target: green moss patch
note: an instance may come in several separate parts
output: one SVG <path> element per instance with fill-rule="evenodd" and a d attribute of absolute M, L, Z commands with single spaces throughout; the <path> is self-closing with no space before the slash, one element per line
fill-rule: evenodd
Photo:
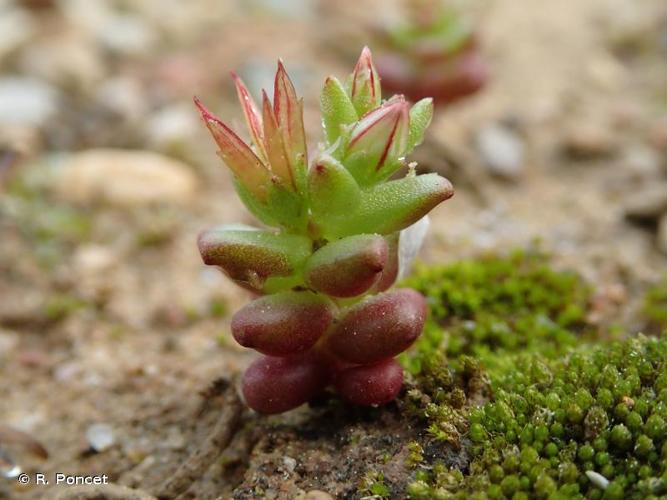
<path fill-rule="evenodd" d="M 493 255 L 443 266 L 419 268 L 404 284 L 416 289 L 426 296 L 429 304 L 430 316 L 416 350 L 419 355 L 411 357 L 407 367 L 414 373 L 419 372 L 422 359 L 442 350 L 449 360 L 465 355 L 472 355 L 488 367 L 502 361 L 505 353 L 532 351 L 551 357 L 561 354 L 591 334 L 584 320 L 591 290 L 576 273 L 554 271 L 550 265 L 548 256 L 538 251 L 516 251 L 507 257 Z"/>
<path fill-rule="evenodd" d="M 635 499 L 667 498 L 667 338 L 638 336 L 621 341 L 593 344 L 597 332 L 584 321 L 591 290 L 576 274 L 552 270 L 545 254 L 517 251 L 507 258 L 494 256 L 433 268 L 422 268 L 406 283 L 428 296 L 431 312 L 425 335 L 403 361 L 412 375 L 404 402 L 407 412 L 425 424 L 423 439 L 412 444 L 406 465 L 415 476 L 407 491 L 412 499 L 462 498 Z M 434 443 L 458 449 L 468 460 L 458 469 L 445 466 Z M 666 297 L 655 291 L 646 303 L 657 304 Z"/>

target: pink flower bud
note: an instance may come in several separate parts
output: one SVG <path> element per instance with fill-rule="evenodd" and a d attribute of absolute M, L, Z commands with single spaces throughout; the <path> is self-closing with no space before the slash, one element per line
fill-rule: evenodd
<path fill-rule="evenodd" d="M 281 180 L 288 189 L 296 190 L 296 183 L 294 173 L 288 160 L 282 134 L 275 117 L 273 108 L 265 91 L 261 92 L 263 97 L 262 104 L 265 146 L 271 171 Z"/>

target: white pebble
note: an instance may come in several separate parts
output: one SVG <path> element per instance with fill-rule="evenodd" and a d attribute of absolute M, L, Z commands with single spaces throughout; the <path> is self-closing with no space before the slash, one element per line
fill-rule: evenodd
<path fill-rule="evenodd" d="M 98 423 L 99 424 L 94 424 L 89 427 L 86 432 L 86 437 L 91 447 L 97 452 L 101 452 L 111 447 L 114 443 L 114 437 L 112 428 L 108 424 Z"/>
<path fill-rule="evenodd" d="M 609 480 L 602 475 L 594 471 L 586 471 L 585 473 L 589 480 L 596 486 L 604 490 L 609 486 Z"/>

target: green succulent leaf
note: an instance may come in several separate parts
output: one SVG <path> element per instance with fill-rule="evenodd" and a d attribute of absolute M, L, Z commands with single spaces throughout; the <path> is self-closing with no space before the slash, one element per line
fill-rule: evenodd
<path fill-rule="evenodd" d="M 424 98 L 412 106 L 409 113 L 409 129 L 408 144 L 406 153 L 410 153 L 414 148 L 423 142 L 424 137 L 426 130 L 430 124 L 433 116 L 433 98 Z"/>
<path fill-rule="evenodd" d="M 240 199 L 252 214 L 265 224 L 272 227 L 281 227 L 297 231 L 302 229 L 306 226 L 307 208 L 305 200 L 297 193 L 286 189 L 278 184 L 274 184 L 269 187 L 267 191 L 267 201 L 260 201 L 244 184 L 234 178 L 234 187 Z"/>
<path fill-rule="evenodd" d="M 356 181 L 347 169 L 339 162 L 330 155 L 322 154 L 309 170 L 308 183 L 311 213 L 316 224 L 325 237 L 334 228 L 347 218 L 350 212 L 358 206 L 361 196 L 361 191 Z"/>
<path fill-rule="evenodd" d="M 289 277 L 299 272 L 311 251 L 311 241 L 308 237 L 290 234 L 278 234 L 253 228 L 249 226 L 234 225 L 232 226 L 218 226 L 201 233 L 198 240 L 199 249 L 205 264 L 218 266 L 236 282 L 252 289 L 261 290 L 269 277 Z"/>
<path fill-rule="evenodd" d="M 402 158 L 405 154 L 408 138 L 409 112 L 407 102 L 401 97 L 395 97 L 367 114 L 355 124 L 351 131 L 350 139 L 345 149 L 344 163 L 361 186 L 368 186 L 387 178 L 400 167 Z"/>
<path fill-rule="evenodd" d="M 340 236 L 358 233 L 370 233 L 389 234 L 407 227 L 421 218 L 441 202 L 453 196 L 453 189 L 451 183 L 443 177 L 433 174 L 418 175 L 411 174 L 401 179 L 380 184 L 363 191 L 359 207 L 337 228 Z"/>
<path fill-rule="evenodd" d="M 358 120 L 358 115 L 348 95 L 339 80 L 334 77 L 329 77 L 326 81 L 322 90 L 320 98 L 320 103 L 323 126 L 328 146 L 334 144 L 341 136 L 343 126 L 351 124 Z"/>
<path fill-rule="evenodd" d="M 234 187 L 239 197 L 248 210 L 263 223 L 272 227 L 279 227 L 281 224 L 275 216 L 275 211 L 269 206 L 255 197 L 244 184 L 234 177 L 233 182 Z"/>

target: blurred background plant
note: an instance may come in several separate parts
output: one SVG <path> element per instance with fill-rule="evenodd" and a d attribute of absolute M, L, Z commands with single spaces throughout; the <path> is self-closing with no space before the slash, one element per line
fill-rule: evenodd
<path fill-rule="evenodd" d="M 401 93 L 415 102 L 425 97 L 433 97 L 437 106 L 443 106 L 480 91 L 489 79 L 489 68 L 480 51 L 477 31 L 456 5 L 439 0 L 404 0 L 404 15 L 395 27 L 378 27 L 378 43 L 380 51 L 377 60 L 378 70 L 383 83 L 383 89 L 388 93 Z"/>

